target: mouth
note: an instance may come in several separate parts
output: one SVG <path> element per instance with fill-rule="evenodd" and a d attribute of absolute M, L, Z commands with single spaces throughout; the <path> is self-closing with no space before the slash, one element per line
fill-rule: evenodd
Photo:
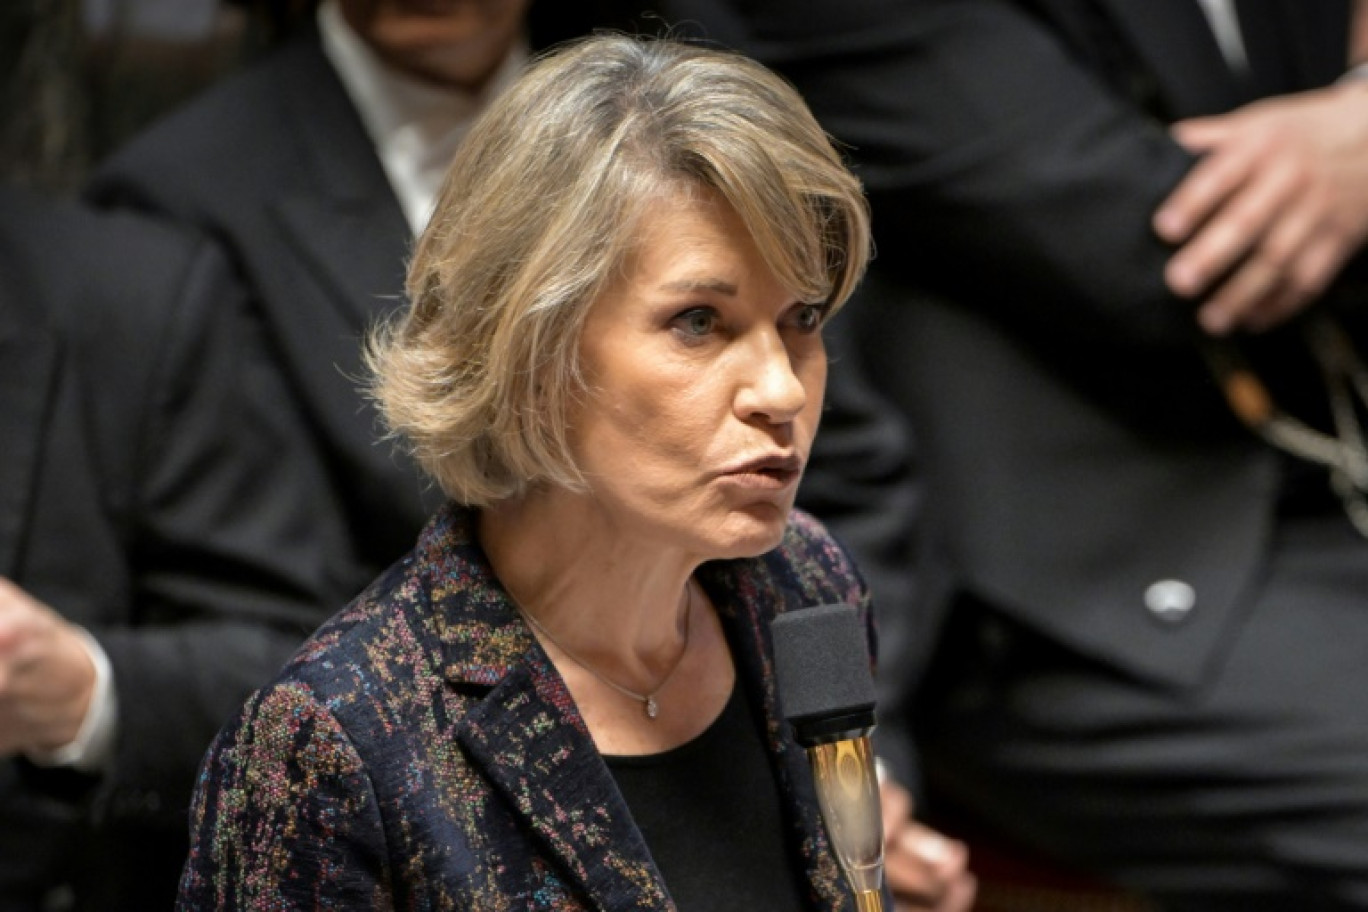
<path fill-rule="evenodd" d="M 721 473 L 724 478 L 751 486 L 776 489 L 782 489 L 796 482 L 801 476 L 803 468 L 803 460 L 795 454 L 772 454 L 737 463 Z"/>

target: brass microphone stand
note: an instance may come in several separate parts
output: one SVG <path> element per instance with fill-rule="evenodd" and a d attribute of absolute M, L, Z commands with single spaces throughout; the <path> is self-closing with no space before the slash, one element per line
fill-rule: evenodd
<path fill-rule="evenodd" d="M 808 748 L 820 808 L 839 862 L 855 894 L 858 912 L 882 912 L 883 833 L 878 781 L 870 739 L 867 735 L 856 739 L 839 740 L 814 745 Z"/>

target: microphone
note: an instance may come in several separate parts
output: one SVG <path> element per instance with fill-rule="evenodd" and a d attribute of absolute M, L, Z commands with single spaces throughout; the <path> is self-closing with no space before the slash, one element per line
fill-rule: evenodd
<path fill-rule="evenodd" d="M 882 912 L 883 836 L 879 789 L 870 736 L 875 727 L 875 693 L 865 628 L 854 605 L 829 604 L 783 613 L 771 623 L 775 654 L 775 673 L 780 704 L 799 744 L 806 748 L 813 771 L 820 809 L 840 864 L 855 894 L 858 912 Z"/>

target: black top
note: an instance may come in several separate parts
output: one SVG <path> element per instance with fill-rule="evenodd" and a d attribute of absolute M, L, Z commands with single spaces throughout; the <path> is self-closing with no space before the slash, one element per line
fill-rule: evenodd
<path fill-rule="evenodd" d="M 810 908 L 803 896 L 797 862 L 787 843 L 788 824 L 781 816 L 777 785 L 752 708 L 740 686 L 734 689 L 721 715 L 695 740 L 663 753 L 640 756 L 609 756 L 605 758 L 680 912 L 753 912 L 758 909 L 777 912 Z"/>

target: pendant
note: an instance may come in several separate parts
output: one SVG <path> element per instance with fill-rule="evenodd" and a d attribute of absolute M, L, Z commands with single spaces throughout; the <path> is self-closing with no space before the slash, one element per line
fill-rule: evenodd
<path fill-rule="evenodd" d="M 650 695 L 645 698 L 644 705 L 644 710 L 649 719 L 654 720 L 658 715 L 659 710 L 654 695 Z"/>

